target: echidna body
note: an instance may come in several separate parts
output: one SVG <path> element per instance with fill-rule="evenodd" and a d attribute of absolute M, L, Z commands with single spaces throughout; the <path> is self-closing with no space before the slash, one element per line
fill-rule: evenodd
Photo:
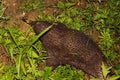
<path fill-rule="evenodd" d="M 68 64 L 82 70 L 88 74 L 89 74 L 95 77 L 103 78 L 101 67 L 101 66 L 103 59 L 103 55 L 100 49 L 96 43 L 90 38 L 82 32 L 72 29 L 69 28 L 63 24 L 58 22 L 54 23 L 52 23 L 45 21 L 33 21 L 28 24 L 32 25 L 34 30 L 36 34 L 38 34 L 43 30 L 48 27 L 48 26 L 53 25 L 52 28 L 41 37 L 40 38 L 41 42 L 42 40 L 43 45 L 47 52 L 49 58 L 47 59 L 46 64 L 49 66 L 57 67 L 59 65 L 63 65 Z"/>

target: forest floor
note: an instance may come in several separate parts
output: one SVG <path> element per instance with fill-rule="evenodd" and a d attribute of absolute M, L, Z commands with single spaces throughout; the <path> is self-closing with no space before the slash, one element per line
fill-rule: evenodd
<path fill-rule="evenodd" d="M 30 25 L 29 25 L 22 21 L 22 19 L 25 15 L 28 19 L 29 20 L 35 21 L 40 13 L 40 10 L 33 10 L 26 12 L 20 9 L 21 4 L 25 3 L 25 2 L 29 0 L 3 0 L 4 8 L 5 6 L 4 16 L 8 16 L 10 18 L 6 21 L 4 21 L 0 22 L 0 28 L 5 27 L 3 26 L 7 26 L 11 27 L 15 25 L 18 25 L 19 26 L 19 30 L 23 32 L 25 32 L 29 30 L 30 30 Z M 5 65 L 12 66 L 16 63 L 15 62 L 11 60 L 11 58 L 10 54 L 7 54 L 7 52 L 4 46 L 0 45 L 0 63 L 2 63 L 5 67 Z M 42 8 L 44 9 L 43 12 L 46 16 L 47 15 L 53 16 L 54 12 L 56 11 L 55 8 L 47 7 L 45 6 L 48 6 L 57 4 L 60 1 L 58 0 L 52 0 L 54 1 L 48 0 L 43 0 L 43 4 L 45 7 Z M 91 30 L 91 28 L 87 27 L 89 28 L 85 30 L 85 33 L 91 37 L 92 37 L 94 41 L 99 42 L 98 36 L 100 35 L 100 32 L 96 31 L 97 30 L 92 29 L 93 31 L 89 31 Z M 120 43 L 119 44 L 118 42 L 117 47 L 120 48 Z M 120 55 L 118 55 L 118 57 L 119 59 Z M 86 0 L 82 0 L 80 1 L 84 1 Z M 82 4 L 84 4 L 83 2 Z M 116 61 L 115 63 L 117 63 Z"/>

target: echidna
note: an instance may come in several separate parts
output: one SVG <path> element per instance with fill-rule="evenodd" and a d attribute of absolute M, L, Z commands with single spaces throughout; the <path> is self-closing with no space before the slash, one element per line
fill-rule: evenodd
<path fill-rule="evenodd" d="M 57 67 L 59 65 L 63 65 L 68 64 L 82 70 L 86 73 L 95 77 L 103 78 L 101 67 L 101 66 L 103 59 L 103 54 L 102 52 L 96 43 L 90 38 L 82 32 L 69 28 L 63 24 L 59 22 L 49 23 L 51 22 L 45 21 L 31 21 L 31 22 L 27 24 L 30 24 L 32 26 L 36 34 L 38 34 L 43 30 L 49 26 L 52 25 L 52 28 L 41 37 L 40 38 L 40 39 L 43 44 L 43 45 L 47 52 L 49 58 L 46 60 L 46 64 L 49 66 Z M 24 20 L 26 23 L 25 19 Z"/>

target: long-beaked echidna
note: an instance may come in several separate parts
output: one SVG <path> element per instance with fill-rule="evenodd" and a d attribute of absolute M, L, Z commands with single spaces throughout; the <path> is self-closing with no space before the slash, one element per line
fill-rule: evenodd
<path fill-rule="evenodd" d="M 52 25 L 52 28 L 41 37 L 40 38 L 41 41 L 48 54 L 48 58 L 49 57 L 46 62 L 47 65 L 50 66 L 57 67 L 59 65 L 63 65 L 68 64 L 82 70 L 88 74 L 89 74 L 95 77 L 103 78 L 101 67 L 101 66 L 103 59 L 103 54 L 97 44 L 90 38 L 82 32 L 72 29 L 69 28 L 63 24 L 58 22 L 52 23 L 51 23 L 47 21 L 31 21 L 27 24 L 30 24 L 33 28 L 36 34 L 38 34 L 43 30 L 49 26 Z M 24 20 L 26 23 L 25 19 Z"/>

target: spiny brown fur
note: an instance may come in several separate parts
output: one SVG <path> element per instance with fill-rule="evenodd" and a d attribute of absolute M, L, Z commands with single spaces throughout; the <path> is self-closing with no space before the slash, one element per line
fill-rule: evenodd
<path fill-rule="evenodd" d="M 101 51 L 95 42 L 90 38 L 82 32 L 72 29 L 69 28 L 63 24 L 58 22 L 54 23 L 52 23 L 45 21 L 34 21 L 29 23 L 31 25 L 32 25 L 34 30 L 36 34 L 38 34 L 43 30 L 49 26 L 53 24 L 54 24 L 50 30 L 43 35 L 40 39 L 42 41 L 43 45 L 45 48 L 48 54 L 48 58 L 49 57 L 46 62 L 48 66 L 58 67 L 56 66 L 61 65 L 70 64 L 70 65 L 82 70 L 88 74 L 89 74 L 95 77 L 103 78 L 102 72 L 101 70 L 101 66 L 103 59 L 103 55 Z"/>

